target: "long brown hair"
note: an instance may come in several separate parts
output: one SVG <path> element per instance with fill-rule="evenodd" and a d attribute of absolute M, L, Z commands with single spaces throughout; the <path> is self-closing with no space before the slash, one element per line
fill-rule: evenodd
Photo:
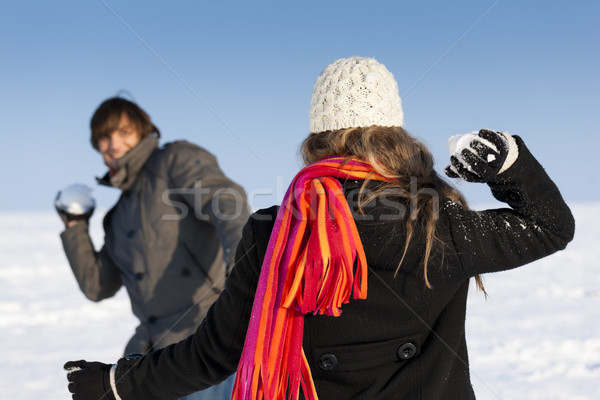
<path fill-rule="evenodd" d="M 411 202 L 411 211 L 405 220 L 406 238 L 403 254 L 396 271 L 400 268 L 416 230 L 420 229 L 425 233 L 426 241 L 424 259 L 424 279 L 428 288 L 432 288 L 427 275 L 428 262 L 434 246 L 439 246 L 443 249 L 444 244 L 436 233 L 439 207 L 435 202 L 439 201 L 438 197 L 447 198 L 467 209 L 467 203 L 461 193 L 442 179 L 435 171 L 433 155 L 424 144 L 400 127 L 371 126 L 364 128 L 351 128 L 310 134 L 303 142 L 300 151 L 303 161 L 307 165 L 329 156 L 346 156 L 350 159 L 357 158 L 369 162 L 379 174 L 392 179 L 368 197 L 363 196 L 358 205 L 365 204 L 385 191 L 392 193 Z M 477 287 L 485 293 L 481 276 L 475 276 Z M 362 195 L 367 184 L 367 179 L 360 190 Z M 416 190 L 409 190 L 411 185 L 416 185 Z M 431 196 L 432 191 L 437 196 Z"/>

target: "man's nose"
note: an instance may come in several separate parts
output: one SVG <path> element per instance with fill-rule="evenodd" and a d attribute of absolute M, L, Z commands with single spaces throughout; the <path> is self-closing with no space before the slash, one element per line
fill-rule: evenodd
<path fill-rule="evenodd" d="M 122 145 L 122 142 L 118 136 L 119 135 L 111 135 L 109 138 L 109 149 L 113 152 L 118 152 L 120 149 Z"/>

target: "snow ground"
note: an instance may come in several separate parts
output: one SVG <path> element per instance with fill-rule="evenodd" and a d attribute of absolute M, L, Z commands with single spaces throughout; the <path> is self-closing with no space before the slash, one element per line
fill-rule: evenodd
<path fill-rule="evenodd" d="M 474 291 L 470 294 L 467 324 L 467 336 L 474 388 L 479 400 L 562 399 L 569 400 L 600 399 L 600 229 L 600 203 L 572 204 L 577 223 L 576 237 L 566 250 L 517 270 L 486 276 L 485 281 L 489 297 L 486 302 L 483 295 Z M 110 362 L 119 357 L 136 324 L 126 294 L 122 289 L 115 297 L 96 304 L 86 300 L 77 287 L 63 252 L 58 234 L 62 224 L 53 212 L 33 213 L 4 213 L 0 214 L 0 383 L 0 399 L 13 400 L 28 399 L 61 400 L 69 398 L 62 366 L 66 360 L 86 359 Z M 98 212 L 92 219 L 92 238 L 99 245 L 102 240 L 100 216 Z"/>

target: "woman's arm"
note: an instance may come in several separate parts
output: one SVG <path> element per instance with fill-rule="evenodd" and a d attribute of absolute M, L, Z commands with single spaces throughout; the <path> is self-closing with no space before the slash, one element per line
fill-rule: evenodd
<path fill-rule="evenodd" d="M 451 239 L 468 276 L 514 268 L 544 257 L 564 248 L 573 238 L 575 225 L 573 217 L 558 189 L 535 158 L 530 153 L 521 138 L 514 136 L 518 149 L 518 157 L 510 168 L 491 179 L 488 183 L 495 198 L 508 204 L 511 208 L 493 209 L 482 211 L 469 211 L 454 203 L 447 202 L 442 206 L 448 214 Z"/>

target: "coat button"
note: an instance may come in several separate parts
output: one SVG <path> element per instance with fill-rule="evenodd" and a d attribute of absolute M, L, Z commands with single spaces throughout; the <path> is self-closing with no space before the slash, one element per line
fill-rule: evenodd
<path fill-rule="evenodd" d="M 139 272 L 135 274 L 135 279 L 138 280 L 138 281 L 143 279 L 144 275 L 143 273 Z"/>
<path fill-rule="evenodd" d="M 135 231 L 133 230 L 128 230 L 126 233 L 127 238 L 131 238 L 135 235 Z"/>
<path fill-rule="evenodd" d="M 408 342 L 400 346 L 397 352 L 398 357 L 402 360 L 407 360 L 411 358 L 415 355 L 417 350 L 416 346 L 412 343 Z"/>
<path fill-rule="evenodd" d="M 152 324 L 156 323 L 157 317 L 155 316 L 150 316 L 148 319 L 148 323 Z"/>
<path fill-rule="evenodd" d="M 323 369 L 323 370 L 330 371 L 334 369 L 337 365 L 338 361 L 335 355 L 331 354 L 323 354 L 319 359 L 319 367 Z"/>
<path fill-rule="evenodd" d="M 191 274 L 191 270 L 189 268 L 185 267 L 184 267 L 181 272 L 181 275 L 185 277 L 189 277 Z"/>

